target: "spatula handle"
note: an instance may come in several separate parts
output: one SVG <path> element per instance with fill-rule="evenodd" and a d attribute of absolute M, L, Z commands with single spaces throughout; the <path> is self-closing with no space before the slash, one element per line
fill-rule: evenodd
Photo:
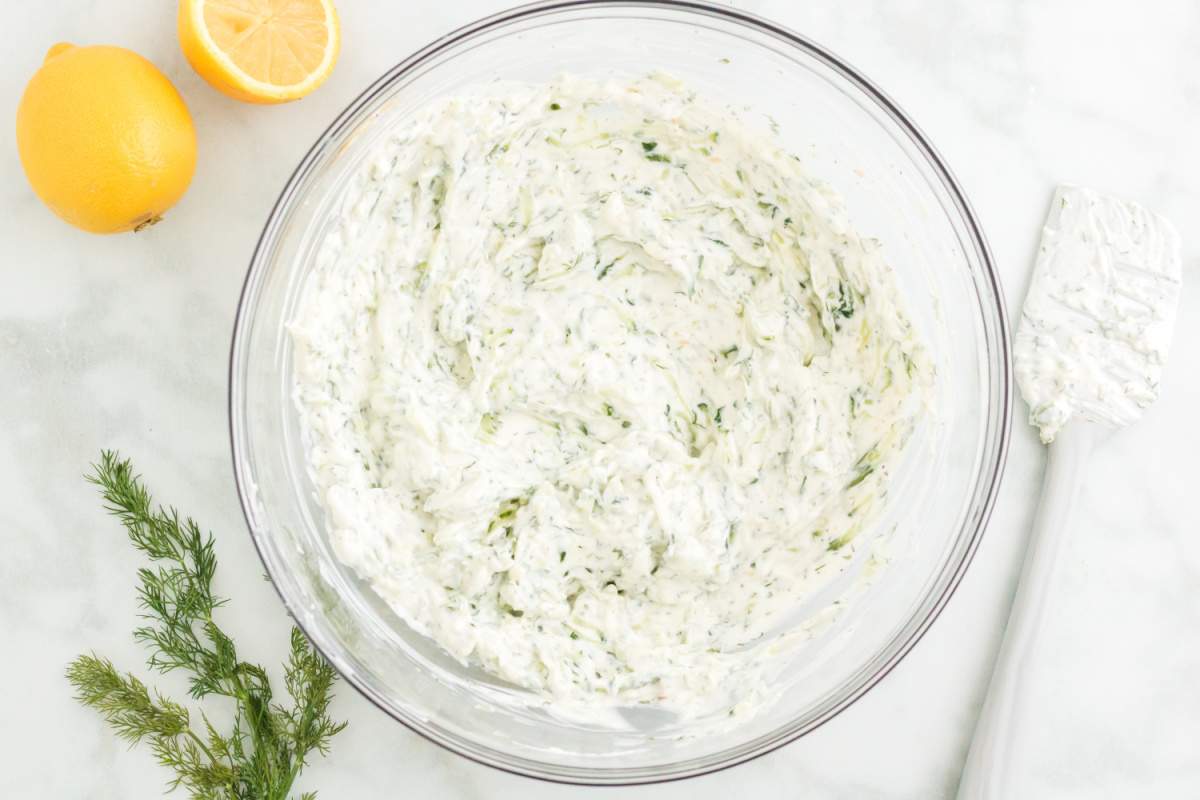
<path fill-rule="evenodd" d="M 1028 729 L 1028 695 L 1023 685 L 1030 660 L 1034 657 L 1043 626 L 1044 610 L 1060 552 L 1069 530 L 1069 522 L 1087 462 L 1097 434 L 1097 425 L 1088 422 L 1072 421 L 1060 431 L 1055 441 L 1050 445 L 1042 493 L 1014 600 L 997 660 L 958 789 L 957 800 L 1013 800 L 1011 753 L 1015 739 Z"/>

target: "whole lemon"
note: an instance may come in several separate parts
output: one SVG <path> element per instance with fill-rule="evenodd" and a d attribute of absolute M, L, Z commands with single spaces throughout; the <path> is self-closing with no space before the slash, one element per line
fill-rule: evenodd
<path fill-rule="evenodd" d="M 79 228 L 99 234 L 141 229 L 156 222 L 186 192 L 196 165 L 196 137 L 190 114 L 175 87 L 152 63 L 132 51 L 120 47 L 55 44 L 25 89 L 17 111 L 17 141 L 20 158 L 32 189 L 55 214 Z"/>

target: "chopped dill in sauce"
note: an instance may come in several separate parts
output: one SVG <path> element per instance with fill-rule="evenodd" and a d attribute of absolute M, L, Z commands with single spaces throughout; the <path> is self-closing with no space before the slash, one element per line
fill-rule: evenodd
<path fill-rule="evenodd" d="M 290 327 L 296 351 L 295 397 L 333 548 L 416 630 L 431 637 L 454 657 L 566 705 L 658 705 L 691 714 L 717 703 L 723 712 L 747 697 L 777 638 L 772 628 L 841 571 L 886 495 L 887 477 L 919 415 L 933 374 L 879 247 L 869 246 L 850 225 L 842 202 L 768 135 L 660 73 L 639 80 L 598 82 L 577 78 L 439 100 L 383 140 L 347 189 Z"/>

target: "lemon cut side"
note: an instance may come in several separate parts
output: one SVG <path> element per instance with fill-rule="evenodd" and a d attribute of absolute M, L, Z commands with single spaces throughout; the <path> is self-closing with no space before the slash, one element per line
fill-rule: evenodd
<path fill-rule="evenodd" d="M 281 103 L 301 98 L 316 89 L 332 72 L 340 47 L 340 31 L 336 11 L 331 0 L 180 0 L 178 26 L 183 52 L 195 70 L 216 89 L 239 100 L 255 103 Z"/>

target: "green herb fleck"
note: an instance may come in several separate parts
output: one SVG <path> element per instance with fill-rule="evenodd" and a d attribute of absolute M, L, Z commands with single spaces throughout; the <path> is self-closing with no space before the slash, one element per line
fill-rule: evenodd
<path fill-rule="evenodd" d="M 643 151 L 647 153 L 654 151 L 658 144 L 654 141 L 644 141 L 640 144 L 642 144 Z"/>
<path fill-rule="evenodd" d="M 834 312 L 847 319 L 853 315 L 854 311 L 854 305 L 853 290 L 849 288 L 844 281 L 839 284 L 839 304 L 834 308 Z"/>
<path fill-rule="evenodd" d="M 852 535 L 846 534 L 829 542 L 827 546 L 827 551 L 835 552 L 839 550 L 851 540 Z"/>
<path fill-rule="evenodd" d="M 871 464 L 863 464 L 857 468 L 859 473 L 846 485 L 847 489 L 852 488 L 860 484 L 870 475 L 874 472 L 875 467 Z"/>
<path fill-rule="evenodd" d="M 501 503 L 497 511 L 496 520 L 506 520 L 514 517 L 518 509 L 528 503 L 528 499 L 521 497 L 513 497 L 505 500 Z M 494 519 L 488 528 L 489 532 L 497 524 Z"/>
<path fill-rule="evenodd" d="M 739 351 L 739 347 L 735 344 L 726 349 L 721 352 L 724 357 L 728 358 L 730 357 Z"/>
<path fill-rule="evenodd" d="M 665 163 L 670 163 L 671 159 L 667 156 L 663 154 L 659 153 L 651 153 L 646 156 L 648 160 L 656 162 Z"/>
<path fill-rule="evenodd" d="M 555 111 L 561 110 L 561 106 L 558 102 L 554 102 L 549 105 L 550 110 Z"/>

